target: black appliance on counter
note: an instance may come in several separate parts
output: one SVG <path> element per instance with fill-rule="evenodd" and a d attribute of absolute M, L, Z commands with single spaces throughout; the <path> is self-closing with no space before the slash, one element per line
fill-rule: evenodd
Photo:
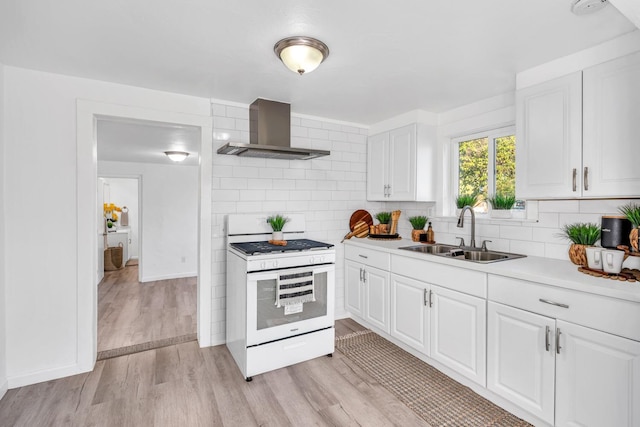
<path fill-rule="evenodd" d="M 624 216 L 603 216 L 601 222 L 601 246 L 605 248 L 615 248 L 619 245 L 631 246 L 629 236 L 632 227 L 630 221 Z"/>

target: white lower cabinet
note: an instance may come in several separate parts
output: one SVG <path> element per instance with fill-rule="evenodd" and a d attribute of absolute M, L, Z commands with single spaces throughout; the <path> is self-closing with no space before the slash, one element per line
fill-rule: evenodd
<path fill-rule="evenodd" d="M 390 330 L 389 311 L 390 307 L 389 300 L 389 291 L 390 273 L 377 268 L 368 266 L 363 269 L 364 294 L 365 308 L 364 316 L 365 320 L 388 333 Z"/>
<path fill-rule="evenodd" d="M 432 285 L 431 332 L 430 356 L 434 359 L 481 385 L 486 386 L 486 300 L 437 286 Z"/>
<path fill-rule="evenodd" d="M 632 339 L 638 336 L 640 304 L 551 287 L 531 282 L 489 275 L 489 297 L 488 310 L 487 388 L 551 425 L 560 427 L 593 426 L 640 427 L 640 341 L 619 336 L 627 333 Z M 627 329 L 627 322 L 636 322 L 636 329 Z M 575 322 L 588 323 L 590 327 L 580 325 Z M 604 332 L 593 328 L 602 328 L 612 332 Z"/>
<path fill-rule="evenodd" d="M 552 333 L 555 333 L 555 320 L 550 318 L 493 302 L 488 302 L 488 345 L 487 388 L 519 406 L 550 424 L 554 424 L 555 351 L 552 341 Z"/>
<path fill-rule="evenodd" d="M 559 335 L 560 350 L 556 357 L 556 426 L 597 426 L 636 427 L 640 426 L 640 342 L 635 341 L 558 320 L 557 329 Z"/>
<path fill-rule="evenodd" d="M 360 248 L 349 245 L 345 249 L 345 302 L 347 310 L 351 313 L 363 319 L 372 325 L 387 333 L 390 331 L 390 317 L 389 286 L 390 282 L 389 263 L 389 253 Z"/>
<path fill-rule="evenodd" d="M 402 341 L 404 343 L 429 356 L 430 348 L 429 338 L 430 336 L 430 313 L 428 309 L 430 294 L 430 285 L 426 283 L 399 275 L 391 274 L 391 335 Z"/>

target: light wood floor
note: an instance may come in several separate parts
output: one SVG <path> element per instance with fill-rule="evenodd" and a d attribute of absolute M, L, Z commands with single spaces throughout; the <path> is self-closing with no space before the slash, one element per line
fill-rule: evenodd
<path fill-rule="evenodd" d="M 119 270 L 105 272 L 105 277 L 98 287 L 98 351 L 110 350 L 137 344 L 196 333 L 197 278 L 195 277 L 148 282 L 142 283 L 138 282 L 138 266 L 129 266 Z"/>
<path fill-rule="evenodd" d="M 0 402 L 0 426 L 11 426 L 259 426 L 429 426 L 373 379 L 336 350 L 333 357 L 323 357 L 253 377 L 253 382 L 246 383 L 225 345 L 200 349 L 195 341 L 97 362 L 93 372 L 10 390 Z M 336 323 L 336 333 L 340 335 L 364 328 L 350 320 L 341 320 Z"/>

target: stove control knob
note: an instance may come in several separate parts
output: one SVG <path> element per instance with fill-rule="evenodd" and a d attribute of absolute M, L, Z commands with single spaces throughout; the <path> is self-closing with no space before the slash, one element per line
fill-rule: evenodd
<path fill-rule="evenodd" d="M 314 263 L 315 259 L 314 257 L 310 257 L 309 259 L 309 263 L 312 264 Z"/>
<path fill-rule="evenodd" d="M 325 257 L 323 256 L 320 257 L 320 262 L 324 262 L 325 261 Z"/>
<path fill-rule="evenodd" d="M 278 267 L 278 261 L 273 261 L 273 266 L 274 268 Z"/>
<path fill-rule="evenodd" d="M 266 270 L 266 264 L 265 262 L 261 262 L 260 265 L 260 269 L 264 270 L 265 268 Z"/>

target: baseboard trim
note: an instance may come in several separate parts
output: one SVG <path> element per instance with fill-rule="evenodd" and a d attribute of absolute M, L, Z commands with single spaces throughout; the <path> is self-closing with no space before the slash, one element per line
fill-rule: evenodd
<path fill-rule="evenodd" d="M 12 389 L 15 388 L 25 386 L 75 375 L 91 371 L 91 369 L 83 370 L 79 364 L 75 364 L 58 368 L 43 370 L 22 375 L 10 376 L 8 378 L 8 388 Z"/>
<path fill-rule="evenodd" d="M 6 378 L 4 378 L 0 384 L 0 399 L 2 399 L 8 390 L 8 382 Z"/>
<path fill-rule="evenodd" d="M 183 272 L 185 273 L 171 274 L 167 275 L 151 276 L 142 277 L 140 281 L 144 283 L 147 282 L 174 279 L 193 277 L 195 277 L 198 275 L 197 272 Z"/>

